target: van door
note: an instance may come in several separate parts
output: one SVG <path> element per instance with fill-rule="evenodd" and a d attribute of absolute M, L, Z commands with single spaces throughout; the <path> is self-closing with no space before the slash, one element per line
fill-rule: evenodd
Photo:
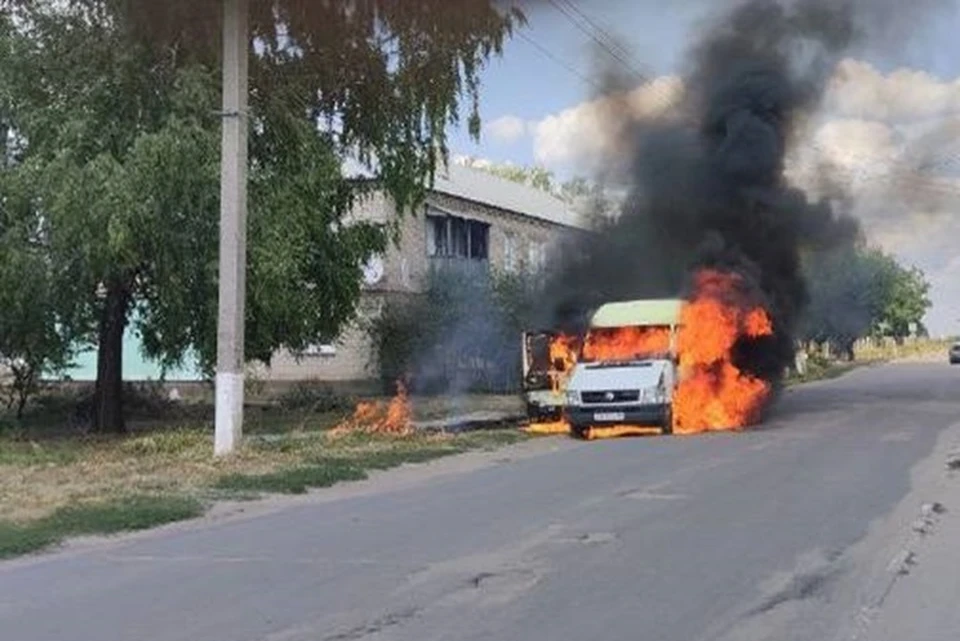
<path fill-rule="evenodd" d="M 538 391 L 551 389 L 551 381 L 552 365 L 550 361 L 550 346 L 555 334 L 548 331 L 540 331 L 536 332 L 523 332 L 523 367 L 522 378 L 524 391 Z"/>

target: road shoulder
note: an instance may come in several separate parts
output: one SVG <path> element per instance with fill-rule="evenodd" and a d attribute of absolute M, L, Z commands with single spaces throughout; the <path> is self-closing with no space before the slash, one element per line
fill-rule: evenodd
<path fill-rule="evenodd" d="M 898 561 L 902 563 L 899 578 L 893 585 L 863 638 L 872 641 L 952 641 L 960 637 L 960 561 L 960 471 L 948 469 L 947 463 L 955 458 L 960 441 L 954 441 L 946 457 L 939 457 L 943 473 L 938 483 L 928 489 L 929 500 L 921 507 L 921 513 L 910 525 L 912 543 Z"/>
<path fill-rule="evenodd" d="M 960 471 L 949 469 L 948 462 L 954 458 L 960 445 L 960 423 L 956 423 L 941 434 L 931 455 L 914 467 L 911 490 L 892 513 L 872 526 L 869 535 L 849 551 L 852 565 L 858 569 L 842 587 L 843 598 L 853 598 L 851 611 L 832 639 L 836 641 L 952 641 L 960 637 L 960 611 L 957 607 L 960 589 Z"/>

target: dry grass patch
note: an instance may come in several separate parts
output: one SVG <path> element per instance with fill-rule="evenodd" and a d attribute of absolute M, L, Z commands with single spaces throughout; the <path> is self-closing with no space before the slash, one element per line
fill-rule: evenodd
<path fill-rule="evenodd" d="M 416 435 L 400 438 L 351 435 L 335 439 L 322 432 L 249 437 L 237 455 L 224 459 L 212 458 L 212 436 L 205 430 L 183 429 L 125 438 L 42 442 L 0 440 L 0 513 L 9 521 L 21 522 L 45 518 L 64 506 L 92 501 L 115 500 L 131 494 L 170 495 L 215 498 L 225 491 L 292 491 L 270 477 L 308 468 L 319 478 L 331 478 L 331 482 L 317 483 L 301 479 L 305 487 L 315 487 L 360 477 L 362 472 L 513 442 L 524 437 L 515 431 L 477 432 L 460 435 Z M 334 471 L 325 477 L 324 466 Z"/>
<path fill-rule="evenodd" d="M 942 361 L 946 362 L 949 348 L 953 341 L 949 340 L 917 339 L 909 339 L 899 346 L 893 340 L 887 340 L 879 345 L 869 343 L 857 347 L 856 356 L 858 360 L 878 361 L 882 360 L 887 361 L 893 360 Z"/>

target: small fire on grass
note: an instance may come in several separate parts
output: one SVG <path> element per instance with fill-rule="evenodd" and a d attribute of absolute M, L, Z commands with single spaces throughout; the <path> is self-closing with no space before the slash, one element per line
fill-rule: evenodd
<path fill-rule="evenodd" d="M 734 273 L 705 269 L 696 274 L 694 293 L 682 311 L 678 345 L 680 382 L 675 392 L 673 403 L 674 433 L 685 434 L 726 430 L 740 430 L 756 422 L 770 395 L 771 387 L 769 383 L 742 371 L 734 363 L 734 350 L 739 341 L 759 339 L 773 335 L 772 322 L 766 310 L 750 301 L 743 277 Z"/>
<path fill-rule="evenodd" d="M 355 433 L 395 436 L 407 436 L 413 433 L 412 408 L 406 388 L 402 381 L 397 381 L 397 393 L 387 404 L 377 401 L 362 402 L 358 403 L 352 416 L 331 430 L 330 434 L 335 437 Z"/>
<path fill-rule="evenodd" d="M 532 422 L 524 428 L 524 431 L 530 434 L 544 435 L 563 434 L 568 434 L 570 431 L 570 424 L 561 418 L 560 420 L 549 422 Z"/>
<path fill-rule="evenodd" d="M 614 426 L 592 427 L 587 429 L 584 435 L 585 440 L 592 440 L 613 439 L 631 436 L 651 436 L 663 434 L 662 428 L 653 426 L 640 426 L 618 425 Z"/>

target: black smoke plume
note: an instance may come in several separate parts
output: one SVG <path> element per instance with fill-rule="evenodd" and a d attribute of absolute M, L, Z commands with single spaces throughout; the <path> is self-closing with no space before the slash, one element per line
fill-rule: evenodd
<path fill-rule="evenodd" d="M 630 188 L 621 216 L 601 226 L 599 233 L 566 249 L 546 296 L 555 302 L 553 323 L 563 326 L 582 324 L 589 310 L 606 301 L 652 297 L 673 297 L 688 292 L 693 273 L 707 266 L 736 272 L 747 280 L 755 300 L 766 307 L 774 322 L 775 337 L 739 348 L 737 365 L 743 370 L 776 383 L 794 354 L 794 333 L 808 293 L 799 267 L 802 250 L 852 241 L 860 232 L 854 219 L 836 213 L 828 200 L 811 200 L 803 191 L 788 184 L 784 174 L 786 155 L 806 117 L 816 109 L 839 56 L 859 38 L 857 5 L 835 0 L 799 0 L 792 2 L 748 0 L 712 23 L 689 53 L 682 97 L 665 118 L 630 123 L 626 167 Z"/>

